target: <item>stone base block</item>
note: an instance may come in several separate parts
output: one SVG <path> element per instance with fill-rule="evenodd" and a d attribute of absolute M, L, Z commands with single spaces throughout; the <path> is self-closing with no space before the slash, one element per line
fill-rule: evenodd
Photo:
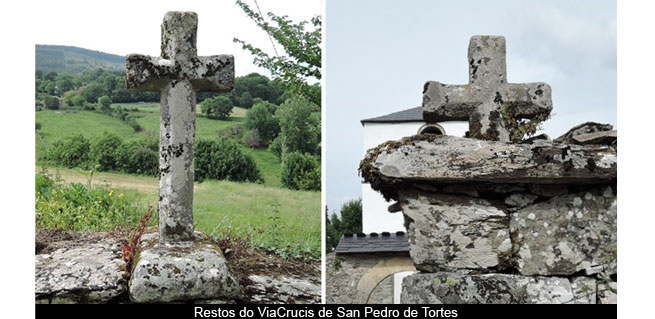
<path fill-rule="evenodd" d="M 126 281 L 124 277 L 125 271 L 125 263 L 121 258 L 121 246 L 117 239 L 107 238 L 91 244 L 84 244 L 71 248 L 60 248 L 49 254 L 40 254 L 35 257 L 35 283 L 36 303 L 105 303 L 123 294 L 127 289 Z"/>
<path fill-rule="evenodd" d="M 606 186 L 582 192 L 553 197 L 547 200 L 521 209 L 511 215 L 510 232 L 515 235 L 515 247 L 518 271 L 524 275 L 571 275 L 581 271 L 588 275 L 599 273 L 616 274 L 617 244 L 617 202 L 615 193 L 612 187 Z"/>
<path fill-rule="evenodd" d="M 509 266 L 512 246 L 509 230 L 509 216 L 502 210 L 497 208 L 486 200 L 472 197 L 442 194 L 430 194 L 408 191 L 400 191 L 399 196 L 409 233 L 410 255 L 417 269 L 429 272 L 460 269 L 481 269 L 494 268 L 503 269 Z"/>
<path fill-rule="evenodd" d="M 588 277 L 576 277 L 572 279 L 553 277 L 532 277 L 504 274 L 465 275 L 453 273 L 418 273 L 404 278 L 402 286 L 401 302 L 407 304 L 461 304 L 465 303 L 484 304 L 505 304 L 509 303 L 524 304 L 549 304 L 596 303 L 596 280 Z"/>
<path fill-rule="evenodd" d="M 194 241 L 165 244 L 159 244 L 159 234 L 155 232 L 144 235 L 137 253 L 129 286 L 129 294 L 131 301 L 139 303 L 151 303 L 208 299 L 234 299 L 240 296 L 240 288 L 238 282 L 231 272 L 220 249 L 211 238 L 197 230 L 194 234 Z"/>

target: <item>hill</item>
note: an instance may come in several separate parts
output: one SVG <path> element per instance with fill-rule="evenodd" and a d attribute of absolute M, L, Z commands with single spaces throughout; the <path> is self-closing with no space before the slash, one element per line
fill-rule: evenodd
<path fill-rule="evenodd" d="M 125 66 L 125 56 L 116 55 L 72 46 L 48 45 L 41 45 L 37 44 L 35 48 L 35 68 L 46 72 L 53 71 L 58 73 L 63 72 L 71 74 L 77 74 L 89 70 L 100 68 L 107 70 L 123 70 Z"/>

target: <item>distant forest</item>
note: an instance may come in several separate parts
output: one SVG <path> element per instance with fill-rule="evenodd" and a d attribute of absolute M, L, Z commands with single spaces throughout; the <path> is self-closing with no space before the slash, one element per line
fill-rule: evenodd
<path fill-rule="evenodd" d="M 124 71 L 111 71 L 100 69 L 89 70 L 79 74 L 59 73 L 52 71 L 46 72 L 37 68 L 35 75 L 35 86 L 37 106 L 47 97 L 52 96 L 63 98 L 65 106 L 78 106 L 82 107 L 90 103 L 96 103 L 101 96 L 108 96 L 113 103 L 148 102 L 160 102 L 159 92 L 130 92 L 126 89 Z M 234 106 L 250 109 L 253 105 L 263 101 L 267 101 L 278 105 L 285 101 L 288 96 L 285 91 L 277 82 L 270 80 L 265 76 L 254 73 L 245 76 L 236 77 L 234 89 L 230 93 L 220 94 L 228 97 Z M 219 94 L 207 93 L 198 93 L 197 98 L 198 102 Z"/>

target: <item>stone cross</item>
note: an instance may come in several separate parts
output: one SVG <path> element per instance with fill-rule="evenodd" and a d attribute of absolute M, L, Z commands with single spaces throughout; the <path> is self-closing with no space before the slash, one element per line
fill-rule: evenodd
<path fill-rule="evenodd" d="M 193 224 L 194 150 L 196 107 L 196 91 L 225 92 L 232 90 L 234 82 L 234 59 L 232 55 L 219 55 L 203 57 L 197 56 L 196 42 L 198 17 L 195 12 L 166 12 L 161 28 L 161 54 L 158 58 L 137 54 L 128 55 L 126 61 L 126 87 L 133 91 L 160 91 L 161 99 L 159 169 L 159 223 L 160 243 L 192 240 L 194 229 Z"/>
<path fill-rule="evenodd" d="M 552 109 L 551 89 L 548 84 L 539 82 L 519 84 L 507 83 L 506 64 L 506 51 L 505 38 L 501 36 L 473 36 L 470 40 L 468 51 L 469 77 L 469 85 L 449 85 L 429 80 L 424 86 L 423 95 L 423 118 L 428 124 L 446 120 L 469 120 L 469 136 L 478 139 L 504 141 L 510 141 L 510 134 L 504 123 L 502 112 L 509 111 L 517 117 L 526 119 L 530 119 L 540 114 L 549 114 Z"/>

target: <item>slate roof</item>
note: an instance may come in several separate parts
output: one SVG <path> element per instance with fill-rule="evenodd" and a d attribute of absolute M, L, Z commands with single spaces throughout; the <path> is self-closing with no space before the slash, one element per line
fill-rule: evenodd
<path fill-rule="evenodd" d="M 422 112 L 422 107 L 418 107 L 412 108 L 397 112 L 396 112 L 381 116 L 362 120 L 360 121 L 364 126 L 364 123 L 389 123 L 412 122 L 424 122 Z"/>
<path fill-rule="evenodd" d="M 381 232 L 383 233 L 357 234 L 347 234 L 342 236 L 335 250 L 336 254 L 372 253 L 381 252 L 408 252 L 409 250 L 408 235 L 404 232 L 395 232 L 397 233 Z"/>

